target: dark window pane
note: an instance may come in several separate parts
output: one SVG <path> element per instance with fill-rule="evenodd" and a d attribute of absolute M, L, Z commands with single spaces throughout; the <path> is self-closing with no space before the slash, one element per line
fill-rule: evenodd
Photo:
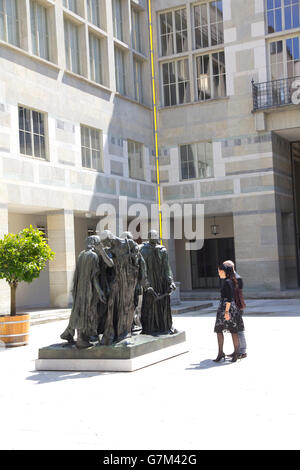
<path fill-rule="evenodd" d="M 40 146 L 40 140 L 38 135 L 34 135 L 34 156 L 37 157 L 41 157 Z"/>
<path fill-rule="evenodd" d="M 31 134 L 29 133 L 25 133 L 25 154 L 28 155 L 33 155 L 32 150 L 32 143 Z"/>
<path fill-rule="evenodd" d="M 21 154 L 25 154 L 25 136 L 23 132 L 21 130 L 19 133 L 20 148 L 20 152 Z"/>
<path fill-rule="evenodd" d="M 25 129 L 24 114 L 24 109 L 21 107 L 19 107 L 19 129 L 25 130 L 23 129 Z"/>
<path fill-rule="evenodd" d="M 176 86 L 177 85 L 173 84 L 170 86 L 171 98 L 170 96 L 171 100 L 171 104 L 170 102 L 171 105 L 175 105 L 177 104 L 176 95 Z"/>
<path fill-rule="evenodd" d="M 170 99 L 169 90 L 169 86 L 165 86 L 163 87 L 164 95 L 164 105 L 166 106 L 170 106 Z"/>
<path fill-rule="evenodd" d="M 25 120 L 25 130 L 31 132 L 32 128 L 31 130 L 31 121 L 30 110 L 24 108 Z"/>
<path fill-rule="evenodd" d="M 42 158 L 46 158 L 46 153 L 45 138 L 41 136 L 40 137 L 40 157 Z"/>

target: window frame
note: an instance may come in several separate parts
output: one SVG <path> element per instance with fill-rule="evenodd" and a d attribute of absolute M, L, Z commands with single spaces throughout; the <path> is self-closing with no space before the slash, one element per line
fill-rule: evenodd
<path fill-rule="evenodd" d="M 100 129 L 80 123 L 80 135 L 81 141 L 80 140 L 81 153 L 81 167 L 88 170 L 99 172 L 103 172 L 103 131 Z M 97 132 L 99 140 L 99 149 L 92 147 L 92 136 L 91 131 Z M 90 150 L 90 162 L 91 166 L 87 166 L 84 162 L 83 148 Z M 99 152 L 98 168 L 93 167 L 93 151 Z M 89 146 L 84 145 L 83 130 L 84 129 L 88 130 L 89 134 Z"/>
<path fill-rule="evenodd" d="M 264 15 L 265 23 L 266 35 L 271 35 L 278 34 L 282 33 L 286 31 L 288 32 L 300 27 L 300 4 L 299 0 L 298 0 L 299 10 L 299 26 L 291 26 L 290 28 L 286 28 L 286 17 L 285 12 L 288 7 L 289 9 L 289 5 L 285 5 L 284 0 L 279 0 L 280 2 L 280 7 L 276 7 L 276 3 L 274 4 L 275 8 L 268 10 L 268 0 L 264 0 Z M 268 19 L 268 12 L 271 11 L 273 12 L 273 17 L 275 14 L 275 10 L 280 10 L 281 14 L 281 29 L 279 30 L 275 30 L 271 32 L 268 31 L 269 26 Z M 291 8 L 291 21 L 293 18 L 293 12 Z M 275 21 L 276 23 L 276 19 L 275 17 Z"/>
<path fill-rule="evenodd" d="M 91 3 L 94 0 L 86 0 L 86 18 L 88 22 L 94 26 L 95 26 L 100 29 L 102 29 L 101 9 L 100 0 L 96 0 L 96 2 L 97 8 L 96 6 L 97 14 L 97 20 L 96 24 L 93 20 L 93 13 L 92 15 L 93 9 Z"/>
<path fill-rule="evenodd" d="M 189 143 L 181 144 L 178 146 L 179 152 L 179 163 L 180 167 L 179 171 L 180 177 L 180 181 L 201 180 L 212 179 L 215 177 L 214 174 L 214 166 L 213 145 L 213 141 L 209 141 L 205 140 L 207 141 L 200 141 Z M 194 154 L 193 159 L 195 171 L 196 176 L 192 178 L 183 178 L 182 173 L 182 168 L 183 164 L 181 154 L 181 148 L 183 147 L 187 147 L 189 146 L 193 147 L 194 145 L 196 149 L 196 159 Z M 200 144 L 207 145 L 209 144 L 211 148 L 211 175 L 209 176 L 202 176 L 204 177 L 199 176 L 199 166 L 198 151 L 198 147 L 196 147 Z"/>
<path fill-rule="evenodd" d="M 89 62 L 90 80 L 91 80 L 96 83 L 103 85 L 104 83 L 103 59 L 103 38 L 95 33 L 95 32 L 89 30 L 88 32 L 89 50 Z M 100 76 L 98 81 L 96 78 L 97 73 L 96 70 L 96 64 L 95 60 L 92 64 L 92 59 L 96 58 L 95 57 L 92 53 L 91 40 L 97 40 L 99 43 L 99 74 Z"/>
<path fill-rule="evenodd" d="M 113 32 L 113 37 L 122 42 L 125 42 L 124 39 L 123 18 L 123 11 L 122 0 L 112 0 L 112 12 Z M 115 7 L 117 1 L 120 6 L 120 12 L 119 10 L 120 16 L 120 22 L 118 23 L 118 19 L 116 15 L 116 9 Z M 120 38 L 118 35 L 118 26 L 119 24 L 120 30 Z"/>
<path fill-rule="evenodd" d="M 188 24 L 186 29 L 187 30 L 183 29 L 179 31 L 186 31 L 186 49 L 179 52 L 178 53 L 177 49 L 176 32 L 177 34 L 175 14 L 177 11 L 184 10 L 186 11 L 186 22 L 188 19 L 187 10 L 186 6 L 178 6 L 178 7 L 158 12 L 158 32 L 159 38 L 158 42 L 159 46 L 159 56 L 164 58 L 179 54 L 183 54 L 187 53 L 189 49 L 188 26 Z M 161 15 L 166 15 L 171 13 L 172 17 L 172 29 L 171 33 L 166 34 L 162 35 L 161 28 Z M 173 48 L 172 46 L 173 51 L 169 54 L 163 54 L 162 47 L 162 36 L 166 36 L 168 35 L 172 35 L 172 40 Z M 182 35 L 181 37 L 181 42 L 183 42 Z"/>
<path fill-rule="evenodd" d="M 65 64 L 67 70 L 78 75 L 82 75 L 82 69 L 80 49 L 79 40 L 79 25 L 67 17 L 64 17 L 64 35 L 65 55 Z M 70 26 L 76 29 L 76 44 L 77 52 L 76 50 L 77 62 L 77 67 L 75 71 L 73 68 L 72 53 L 72 49 L 70 46 L 71 43 L 70 38 Z M 68 39 L 68 45 L 66 44 Z M 66 31 L 67 28 L 67 33 Z"/>
<path fill-rule="evenodd" d="M 128 174 L 130 179 L 138 180 L 139 181 L 145 181 L 145 167 L 144 154 L 145 156 L 144 148 L 144 144 L 140 142 L 135 141 L 130 139 L 127 139 L 127 144 L 128 164 Z M 142 178 L 140 178 L 137 176 L 133 176 L 131 173 L 132 168 L 130 164 L 130 157 L 129 146 L 130 144 L 137 145 L 141 147 L 141 152 L 142 172 Z M 135 150 L 134 154 L 136 155 L 137 152 Z"/>
<path fill-rule="evenodd" d="M 63 7 L 76 14 L 78 14 L 78 0 L 63 0 Z M 70 7 L 70 2 L 74 2 L 75 7 L 74 8 L 74 9 Z"/>
<path fill-rule="evenodd" d="M 143 64 L 141 60 L 139 60 L 135 57 L 133 57 L 133 62 L 134 90 L 135 98 L 139 103 L 143 103 Z M 137 69 L 136 65 L 138 65 L 140 69 L 138 75 L 137 73 Z"/>
<path fill-rule="evenodd" d="M 162 107 L 166 107 L 185 105 L 191 102 L 191 82 L 189 64 L 189 56 L 182 56 L 184 57 L 176 58 L 169 60 L 160 62 L 161 84 Z M 186 80 L 189 85 L 189 99 L 181 103 L 179 101 L 179 84 L 185 82 L 185 81 L 178 81 L 178 66 L 177 64 L 182 61 L 187 61 L 188 80 Z M 163 75 L 164 75 L 163 69 L 164 65 L 174 63 L 175 73 L 175 82 L 168 82 L 168 84 L 165 84 Z M 175 84 L 176 94 L 176 104 L 165 104 L 165 97 L 164 90 L 167 85 L 169 88 L 169 98 L 170 96 L 170 85 Z M 169 69 L 168 72 L 169 75 Z"/>
<path fill-rule="evenodd" d="M 3 15 L 1 15 L 1 11 L 0 13 L 0 17 L 1 16 L 3 16 L 3 31 L 4 35 L 3 40 L 0 36 L 0 40 L 19 48 L 21 47 L 20 21 L 19 16 L 19 12 L 18 1 L 14 0 L 15 9 L 16 13 L 16 17 L 14 20 L 15 31 L 13 31 L 14 35 L 15 42 L 9 40 L 8 14 L 7 11 L 7 2 L 12 0 L 3 0 Z"/>
<path fill-rule="evenodd" d="M 131 5 L 131 45 L 133 50 L 142 53 L 142 47 L 141 28 L 141 22 L 140 11 Z M 135 27 L 137 24 L 137 28 Z"/>
<path fill-rule="evenodd" d="M 208 7 L 209 4 L 218 1 L 219 0 L 211 0 L 210 1 L 200 2 L 199 2 L 192 4 L 191 12 L 192 20 L 192 26 L 193 46 L 193 50 L 198 51 L 205 49 L 210 49 L 215 47 L 217 48 L 224 47 L 224 15 L 223 15 L 222 24 L 223 28 L 222 29 L 223 42 L 218 43 L 216 44 L 212 44 L 212 39 L 211 28 L 212 24 L 219 24 L 217 23 L 212 23 L 210 19 L 210 10 Z M 196 29 L 197 29 L 201 28 L 195 26 L 195 7 L 201 6 L 202 5 L 206 5 L 207 13 L 207 17 L 208 39 L 208 45 L 203 47 L 196 47 Z M 219 1 L 222 1 L 222 14 L 224 10 L 223 0 L 220 0 Z"/>
<path fill-rule="evenodd" d="M 48 128 L 47 113 L 33 108 L 31 108 L 21 104 L 18 104 L 18 124 L 19 146 L 19 151 L 20 155 L 40 160 L 41 161 L 49 161 L 48 142 Z M 20 128 L 20 109 L 22 109 L 30 112 L 30 131 Z M 32 153 L 25 153 L 21 152 L 21 136 L 20 138 L 21 133 L 26 134 L 30 134 L 30 137 Z M 37 113 L 43 116 L 43 120 L 44 134 L 34 132 L 33 117 L 33 113 Z M 44 141 L 44 157 L 39 156 L 35 154 L 35 145 L 34 136 L 36 135 L 40 137 L 43 137 Z M 24 142 L 26 140 L 24 136 Z M 25 145 L 26 148 L 26 142 Z"/>
<path fill-rule="evenodd" d="M 37 0 L 30 0 L 30 21 L 31 39 L 31 43 L 32 53 L 37 56 L 45 60 L 50 61 L 51 59 L 50 50 L 49 17 L 48 12 L 48 8 L 43 4 L 42 4 Z M 46 52 L 47 57 L 42 56 L 40 52 L 40 46 L 38 24 L 38 20 L 37 7 L 43 8 L 45 12 L 45 20 L 46 30 L 44 36 L 47 51 Z M 32 39 L 34 35 L 35 37 L 37 48 L 37 52 L 34 51 L 34 47 Z M 33 31 L 32 24 L 32 15 L 34 15 L 35 25 L 35 31 Z M 32 7 L 34 6 L 34 12 Z"/>
<path fill-rule="evenodd" d="M 195 102 L 205 102 L 211 100 L 222 99 L 227 97 L 227 78 L 225 58 L 225 53 L 224 49 L 213 49 L 211 50 L 206 50 L 200 54 L 199 53 L 194 55 L 194 63 L 195 85 Z M 210 94 L 211 94 L 210 98 L 204 99 L 199 99 L 198 94 L 198 82 L 199 80 L 197 72 L 197 59 L 201 57 L 206 57 L 204 56 L 209 56 L 209 76 Z M 213 82 L 213 77 L 216 76 L 213 72 L 213 55 L 216 54 L 220 54 L 220 53 L 224 54 L 224 61 L 225 73 L 216 75 L 220 77 L 224 75 L 225 81 L 224 79 L 225 87 L 225 95 L 221 96 L 214 96 L 215 88 Z"/>
<path fill-rule="evenodd" d="M 296 34 L 296 33 L 289 35 L 283 35 L 276 37 L 269 38 L 267 43 L 268 63 L 268 71 L 269 81 L 282 80 L 295 77 L 296 75 L 288 76 L 288 62 L 292 62 L 287 60 L 287 41 L 289 40 L 298 39 L 299 43 L 299 50 L 300 48 L 300 32 Z M 276 43 L 282 41 L 283 49 L 283 60 L 282 65 L 283 63 L 283 78 L 272 78 L 272 73 L 271 50 L 271 44 Z"/>
<path fill-rule="evenodd" d="M 126 96 L 127 91 L 126 74 L 126 61 L 125 52 L 122 48 L 115 45 L 114 47 L 114 51 L 115 57 L 114 55 L 115 63 L 115 77 L 116 89 L 117 93 L 119 93 L 124 96 Z M 116 51 L 118 51 L 118 52 L 122 58 L 122 64 L 123 70 L 121 76 L 122 76 L 123 90 L 120 90 L 120 83 L 119 79 L 120 75 L 118 72 L 120 70 L 118 69 L 119 61 L 116 60 L 116 55 L 117 57 Z"/>

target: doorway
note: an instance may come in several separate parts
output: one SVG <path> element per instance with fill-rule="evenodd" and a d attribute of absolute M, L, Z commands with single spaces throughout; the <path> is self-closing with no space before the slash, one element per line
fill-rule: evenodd
<path fill-rule="evenodd" d="M 199 289 L 220 288 L 220 281 L 217 270 L 218 266 L 225 260 L 231 260 L 235 262 L 234 238 L 225 238 L 205 239 L 203 249 L 191 252 L 192 287 L 192 289 Z"/>
<path fill-rule="evenodd" d="M 300 283 L 300 142 L 296 142 L 292 144 L 292 153 L 293 175 L 294 197 L 295 219 L 296 243 L 297 269 L 298 267 L 298 287 Z"/>

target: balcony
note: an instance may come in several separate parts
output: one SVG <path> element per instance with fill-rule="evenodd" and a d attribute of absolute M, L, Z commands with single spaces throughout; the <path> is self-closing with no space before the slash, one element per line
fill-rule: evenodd
<path fill-rule="evenodd" d="M 255 83 L 252 79 L 253 111 L 263 110 L 271 108 L 275 108 L 295 104 L 299 104 L 299 98 L 300 92 L 296 89 L 300 90 L 300 76 L 259 83 Z"/>

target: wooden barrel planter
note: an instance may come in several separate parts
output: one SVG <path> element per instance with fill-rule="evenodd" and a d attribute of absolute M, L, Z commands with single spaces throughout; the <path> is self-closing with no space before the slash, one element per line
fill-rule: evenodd
<path fill-rule="evenodd" d="M 30 314 L 17 314 L 19 315 L 10 316 L 6 315 L 4 316 L 0 316 L 0 342 L 4 343 L 5 347 L 11 347 L 18 346 L 27 345 L 29 340 Z"/>

